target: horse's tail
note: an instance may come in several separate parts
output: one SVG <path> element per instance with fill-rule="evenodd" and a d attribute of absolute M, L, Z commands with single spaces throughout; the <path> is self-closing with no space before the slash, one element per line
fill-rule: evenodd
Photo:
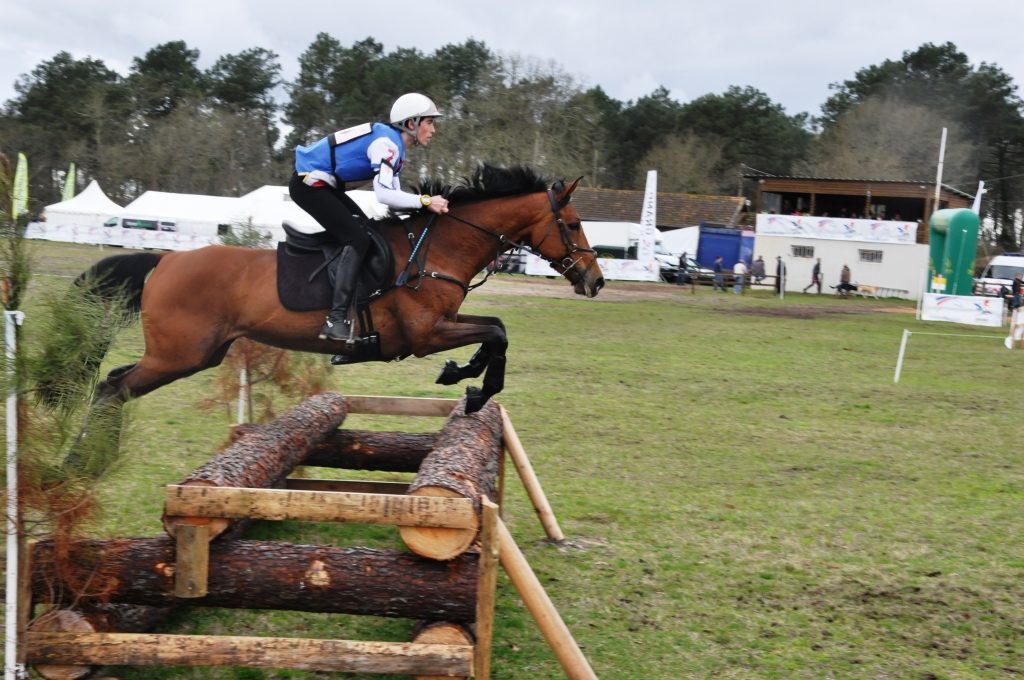
<path fill-rule="evenodd" d="M 56 301 L 51 316 L 52 324 L 39 361 L 30 369 L 37 396 L 47 405 L 71 407 L 78 398 L 87 393 L 117 332 L 136 320 L 141 310 L 142 291 L 149 275 L 165 254 L 145 252 L 107 257 L 75 278 L 75 286 L 63 300 Z"/>
<path fill-rule="evenodd" d="M 110 256 L 100 261 L 76 278 L 75 285 L 84 289 L 86 294 L 100 300 L 111 301 L 119 298 L 124 302 L 124 310 L 136 316 L 141 309 L 141 300 L 143 288 L 150 273 L 158 264 L 164 253 L 144 252 L 140 253 Z"/>

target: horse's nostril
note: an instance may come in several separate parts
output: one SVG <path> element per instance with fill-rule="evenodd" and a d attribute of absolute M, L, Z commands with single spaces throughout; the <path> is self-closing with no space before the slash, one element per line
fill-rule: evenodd
<path fill-rule="evenodd" d="M 604 287 L 605 283 L 605 281 L 603 277 L 599 277 L 595 283 L 595 290 L 600 290 Z"/>

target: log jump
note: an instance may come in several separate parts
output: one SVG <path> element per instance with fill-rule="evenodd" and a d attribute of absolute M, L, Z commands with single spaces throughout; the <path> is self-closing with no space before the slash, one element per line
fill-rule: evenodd
<path fill-rule="evenodd" d="M 237 425 L 226 448 L 179 483 L 165 487 L 164 537 L 77 541 L 57 555 L 52 541 L 35 543 L 25 575 L 34 603 L 49 605 L 49 613 L 33 621 L 24 634 L 26 660 L 45 678 L 82 678 L 101 665 L 217 665 L 376 673 L 409 673 L 417 677 L 489 678 L 498 565 L 504 567 L 570 679 L 597 678 L 498 515 L 504 483 L 504 452 L 509 454 L 550 540 L 563 538 L 506 411 L 492 401 L 476 413 L 465 415 L 464 400 L 342 396 L 328 392 L 311 397 L 268 425 Z M 158 635 L 146 632 L 159 615 L 181 606 L 271 609 L 407 618 L 423 622 L 413 641 L 401 643 L 198 635 Z M 393 525 L 409 551 L 244 540 L 244 530 L 252 520 L 286 520 Z M 375 432 L 340 428 L 352 413 L 445 417 L 445 424 L 437 433 Z M 412 482 L 323 480 L 289 476 L 300 466 L 417 473 Z"/>

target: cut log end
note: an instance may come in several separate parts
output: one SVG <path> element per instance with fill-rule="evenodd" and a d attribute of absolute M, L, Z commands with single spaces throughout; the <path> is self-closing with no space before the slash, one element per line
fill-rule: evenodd
<path fill-rule="evenodd" d="M 86 633 L 98 632 L 93 624 L 83 615 L 77 611 L 65 609 L 55 609 L 44 614 L 31 622 L 29 628 L 34 631 L 53 632 Z M 87 665 L 69 665 L 37 664 L 33 668 L 39 676 L 48 680 L 78 680 L 89 676 L 96 669 Z"/>
<path fill-rule="evenodd" d="M 469 645 L 474 644 L 473 637 L 466 628 L 458 624 L 446 622 L 433 622 L 420 629 L 413 639 L 413 643 L 430 644 Z M 453 680 L 452 676 L 422 675 L 416 675 L 413 680 Z M 467 676 L 457 676 L 454 680 L 467 680 Z"/>
<path fill-rule="evenodd" d="M 400 526 L 400 536 L 407 547 L 418 556 L 436 560 L 451 560 L 468 550 L 476 539 L 479 527 L 478 519 L 472 528 L 460 529 L 433 527 Z M 426 496 L 460 498 L 464 496 L 449 489 L 435 486 L 425 486 L 410 492 L 410 496 Z"/>

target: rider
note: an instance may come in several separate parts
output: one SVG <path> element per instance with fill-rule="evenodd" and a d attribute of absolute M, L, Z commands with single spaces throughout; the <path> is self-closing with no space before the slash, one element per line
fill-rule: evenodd
<path fill-rule="evenodd" d="M 404 165 L 406 147 L 410 145 L 427 145 L 435 132 L 434 120 L 442 115 L 430 98 L 418 93 L 407 93 L 398 98 L 391 108 L 390 123 L 367 123 L 336 132 L 308 146 L 297 146 L 295 154 L 295 172 L 289 184 L 289 192 L 293 201 L 313 217 L 335 239 L 344 246 L 337 264 L 332 307 L 319 333 L 320 339 L 353 342 L 353 324 L 348 317 L 361 263 L 370 245 L 370 239 L 365 229 L 353 213 L 353 203 L 344 193 L 347 183 L 360 183 L 371 179 L 376 199 L 394 209 L 425 209 L 440 214 L 448 211 L 448 201 L 441 196 L 415 195 L 401 191 L 398 176 Z"/>

